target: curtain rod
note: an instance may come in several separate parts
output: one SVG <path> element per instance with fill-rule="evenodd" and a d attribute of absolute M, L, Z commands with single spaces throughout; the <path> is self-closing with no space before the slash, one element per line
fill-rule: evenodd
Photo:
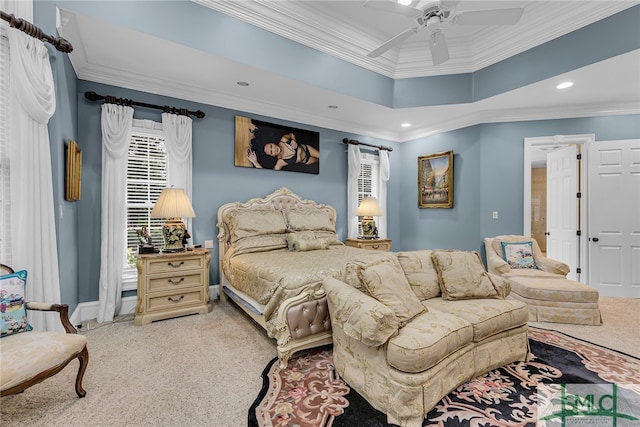
<path fill-rule="evenodd" d="M 54 37 L 47 34 L 43 33 L 41 29 L 28 21 L 21 18 L 16 18 L 13 14 L 9 14 L 1 10 L 0 11 L 0 18 L 9 23 L 10 27 L 15 28 L 27 34 L 32 37 L 39 39 L 39 40 L 48 42 L 54 46 L 59 51 L 65 53 L 69 53 L 73 51 L 73 47 L 70 42 L 63 38 L 59 37 Z"/>
<path fill-rule="evenodd" d="M 200 110 L 194 112 L 186 109 L 167 106 L 163 106 L 139 102 L 124 98 L 117 98 L 113 96 L 107 96 L 99 95 L 93 91 L 88 91 L 84 93 L 86 98 L 92 101 L 104 100 L 108 103 L 131 106 L 133 105 L 138 106 L 162 110 L 168 113 L 184 115 L 193 115 L 198 118 L 205 118 L 205 113 Z"/>
<path fill-rule="evenodd" d="M 366 143 L 351 139 L 345 138 L 343 138 L 342 142 L 346 144 L 358 145 L 362 145 L 377 148 L 381 150 L 393 151 L 393 148 L 391 147 L 380 145 L 375 145 Z"/>

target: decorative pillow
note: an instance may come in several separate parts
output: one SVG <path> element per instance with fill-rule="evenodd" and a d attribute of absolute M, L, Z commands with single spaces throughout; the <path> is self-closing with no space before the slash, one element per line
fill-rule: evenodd
<path fill-rule="evenodd" d="M 394 312 L 401 326 L 419 314 L 427 310 L 421 303 L 411 289 L 409 284 L 399 263 L 387 260 L 379 263 L 373 264 L 361 269 L 359 273 L 359 277 L 365 290 L 368 294 L 388 307 Z"/>
<path fill-rule="evenodd" d="M 228 221 L 231 237 L 231 242 L 234 243 L 239 239 L 247 237 L 274 234 L 283 234 L 283 240 L 286 229 L 286 223 L 283 215 L 281 211 L 271 210 L 255 210 L 251 211 L 238 209 L 230 211 L 228 217 Z"/>
<path fill-rule="evenodd" d="M 435 267 L 438 273 L 443 300 L 452 300 L 482 298 L 498 298 L 498 293 L 484 268 L 479 254 L 475 251 L 468 252 L 462 251 L 457 251 L 435 250 L 432 254 L 432 258 Z"/>
<path fill-rule="evenodd" d="M 26 269 L 18 272 L 3 276 L 0 276 L 0 305 L 1 319 L 0 326 L 1 330 L 0 337 L 2 337 L 32 330 L 32 326 L 28 324 L 27 319 L 25 296 L 25 289 L 27 274 Z"/>
<path fill-rule="evenodd" d="M 234 254 L 245 253 L 262 252 L 286 248 L 287 244 L 286 239 L 284 234 L 276 234 L 274 235 L 263 235 L 246 237 L 239 239 L 233 244 Z"/>
<path fill-rule="evenodd" d="M 537 269 L 533 254 L 533 247 L 531 241 L 521 242 L 506 242 L 502 241 L 501 244 L 503 256 L 504 260 L 508 263 L 510 268 L 515 269 Z"/>
<path fill-rule="evenodd" d="M 421 301 L 440 296 L 441 292 L 438 275 L 431 258 L 432 250 L 419 250 L 417 251 L 399 252 L 397 255 L 398 260 L 413 291 Z"/>
<path fill-rule="evenodd" d="M 335 224 L 328 212 L 318 209 L 297 209 L 295 210 L 288 210 L 284 211 L 289 231 L 318 231 L 322 230 L 326 231 L 335 232 Z"/>
<path fill-rule="evenodd" d="M 330 243 L 325 239 L 317 239 L 314 232 L 308 231 L 303 232 L 287 233 L 286 237 L 288 249 L 291 251 L 307 251 L 323 249 L 328 249 Z"/>

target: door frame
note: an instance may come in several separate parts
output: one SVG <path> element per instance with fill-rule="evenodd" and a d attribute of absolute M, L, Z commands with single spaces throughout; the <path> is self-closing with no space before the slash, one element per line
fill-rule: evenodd
<path fill-rule="evenodd" d="M 532 155 L 531 151 L 537 147 L 545 146 L 564 145 L 580 145 L 581 160 L 579 175 L 579 180 L 581 196 L 579 209 L 580 215 L 580 219 L 579 226 L 582 234 L 579 240 L 578 251 L 576 258 L 578 265 L 581 269 L 581 273 L 578 277 L 581 282 L 589 284 L 588 247 L 588 194 L 588 165 L 587 154 L 589 144 L 595 143 L 595 134 L 583 134 L 581 135 L 560 135 L 540 137 L 532 137 L 524 139 L 523 174 L 524 181 L 523 196 L 523 235 L 528 236 L 531 234 L 531 164 Z"/>

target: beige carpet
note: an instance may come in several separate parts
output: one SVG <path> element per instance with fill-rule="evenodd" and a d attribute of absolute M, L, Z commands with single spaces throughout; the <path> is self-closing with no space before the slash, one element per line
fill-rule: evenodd
<path fill-rule="evenodd" d="M 87 395 L 84 399 L 77 398 L 73 387 L 78 362 L 73 362 L 59 374 L 17 395 L 2 398 L 0 425 L 5 426 L 164 426 L 186 425 L 193 426 L 246 426 L 248 409 L 262 386 L 261 373 L 268 362 L 275 357 L 275 348 L 272 341 L 240 311 L 228 303 L 215 302 L 211 313 L 161 321 L 144 326 L 134 326 L 130 316 L 117 323 L 99 326 L 92 322 L 81 332 L 87 335 L 90 359 L 84 382 Z M 533 323 L 538 327 L 556 330 L 640 357 L 640 300 L 601 297 L 600 303 L 604 321 L 603 326 L 581 326 L 546 323 Z"/>

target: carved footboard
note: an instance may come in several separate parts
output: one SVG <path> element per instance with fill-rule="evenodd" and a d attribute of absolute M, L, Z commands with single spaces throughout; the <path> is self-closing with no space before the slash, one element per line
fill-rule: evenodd
<path fill-rule="evenodd" d="M 274 337 L 277 341 L 277 352 L 281 368 L 286 367 L 288 360 L 293 353 L 297 351 L 320 346 L 332 343 L 332 333 L 326 296 L 323 289 L 315 290 L 308 289 L 297 296 L 284 301 L 278 310 Z"/>

